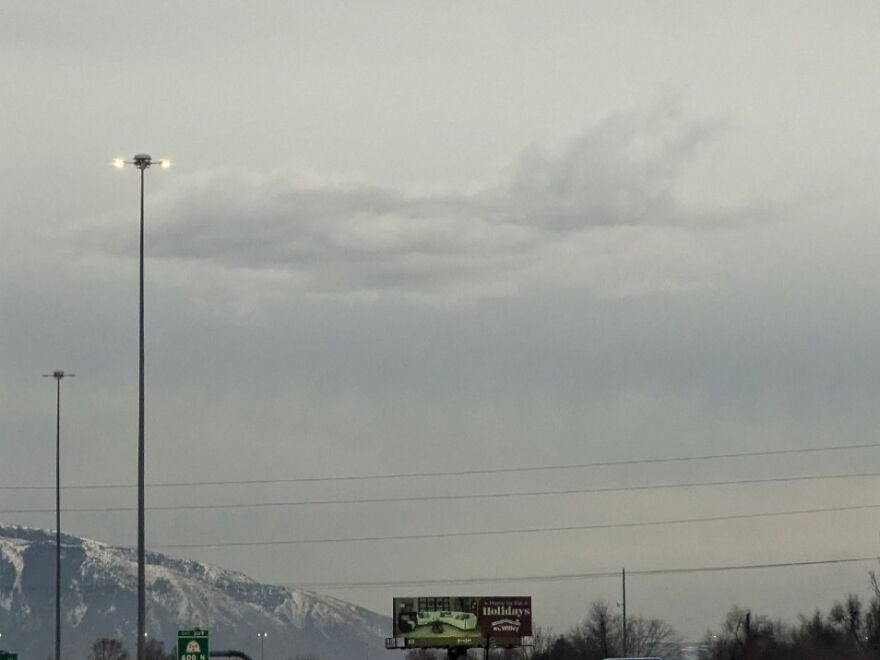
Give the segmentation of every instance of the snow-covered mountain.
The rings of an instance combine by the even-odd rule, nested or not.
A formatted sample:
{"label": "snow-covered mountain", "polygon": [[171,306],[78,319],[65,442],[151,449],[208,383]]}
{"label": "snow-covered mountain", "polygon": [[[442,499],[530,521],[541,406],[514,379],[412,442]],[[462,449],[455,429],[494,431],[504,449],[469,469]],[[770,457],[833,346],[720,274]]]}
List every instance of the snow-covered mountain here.
{"label": "snow-covered mountain", "polygon": [[[244,575],[202,563],[149,552],[146,557],[148,635],[174,650],[177,629],[199,627],[210,629],[212,650],[238,649],[259,659],[258,632],[266,632],[265,658],[275,660],[312,656],[325,660],[376,659],[385,655],[384,638],[390,635],[390,619],[352,604],[312,592],[258,583]],[[64,534],[62,538],[62,620],[63,648],[66,660],[83,660],[90,644],[98,637],[118,638],[132,651],[136,627],[136,551]],[[42,660],[54,654],[55,532],[0,524],[0,646],[18,652],[21,660]],[[393,660],[402,660],[402,656],[387,655]]]}

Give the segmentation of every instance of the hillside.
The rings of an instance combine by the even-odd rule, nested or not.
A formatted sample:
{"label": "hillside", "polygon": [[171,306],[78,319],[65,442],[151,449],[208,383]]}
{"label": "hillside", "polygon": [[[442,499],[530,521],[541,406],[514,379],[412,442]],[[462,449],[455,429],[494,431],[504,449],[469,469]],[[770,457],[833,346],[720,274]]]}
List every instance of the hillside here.
{"label": "hillside", "polygon": [[[267,632],[266,658],[286,659],[309,655],[328,660],[384,656],[384,638],[390,634],[390,619],[338,599],[312,592],[259,583],[242,574],[198,562],[151,552],[146,556],[147,604],[147,629],[150,636],[172,645],[179,627],[209,627],[212,650],[235,648],[258,657],[257,632]],[[99,637],[120,638],[131,650],[136,628],[136,551],[65,534],[62,538],[62,591],[63,646],[67,658],[82,658],[91,642]],[[54,602],[55,532],[0,524],[0,626],[3,647],[18,651],[21,659],[42,658],[54,654]]]}

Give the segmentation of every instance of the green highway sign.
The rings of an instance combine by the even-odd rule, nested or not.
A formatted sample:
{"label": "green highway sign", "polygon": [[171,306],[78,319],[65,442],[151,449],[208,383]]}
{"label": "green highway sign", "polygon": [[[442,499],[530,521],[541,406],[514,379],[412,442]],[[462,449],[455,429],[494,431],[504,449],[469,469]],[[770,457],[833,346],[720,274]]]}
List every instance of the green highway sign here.
{"label": "green highway sign", "polygon": [[208,630],[196,629],[178,631],[178,660],[209,660],[209,635]]}
{"label": "green highway sign", "polygon": [[18,660],[18,656],[17,654],[1,650],[0,651],[0,660]]}

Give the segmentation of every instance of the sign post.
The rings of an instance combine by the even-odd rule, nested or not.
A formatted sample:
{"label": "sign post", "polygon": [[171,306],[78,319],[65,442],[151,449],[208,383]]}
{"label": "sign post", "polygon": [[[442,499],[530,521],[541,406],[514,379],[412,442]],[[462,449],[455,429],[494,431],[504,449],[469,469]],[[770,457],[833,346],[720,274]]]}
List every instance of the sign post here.
{"label": "sign post", "polygon": [[208,630],[193,629],[191,630],[182,630],[178,631],[178,660],[209,660],[209,635]]}

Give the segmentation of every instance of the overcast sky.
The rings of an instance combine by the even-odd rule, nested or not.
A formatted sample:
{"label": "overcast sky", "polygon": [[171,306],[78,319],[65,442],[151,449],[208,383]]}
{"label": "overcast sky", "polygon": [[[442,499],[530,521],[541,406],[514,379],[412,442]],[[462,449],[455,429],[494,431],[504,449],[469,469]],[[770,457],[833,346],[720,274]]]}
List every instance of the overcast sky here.
{"label": "overcast sky", "polygon": [[[538,466],[876,443],[880,389],[880,226],[878,222],[880,7],[876,2],[320,2],[90,2],[5,2],[0,10],[0,221],[0,485],[52,484],[54,463],[54,389],[40,374],[59,368],[77,373],[63,389],[63,481],[67,484],[135,483],[137,433],[137,172],[110,169],[110,158],[144,152],[174,160],[173,169],[147,171],[147,481],[274,479]],[[264,582],[299,584],[564,574],[833,559],[880,554],[876,509],[733,521],[479,537],[167,550],[243,571]],[[311,539],[591,525],[878,504],[878,478],[864,478],[577,495],[148,513],[147,545]],[[390,497],[594,488],[880,471],[880,448],[722,460],[432,478],[149,489],[147,506]],[[867,594],[870,563],[753,572],[633,577],[628,584],[629,611],[665,618],[687,638],[697,638],[735,603],[787,619],[853,592]],[[332,589],[333,594],[387,613],[393,596],[430,592],[534,594],[537,622],[561,631],[578,621],[592,599],[620,600],[617,580]],[[64,530],[121,545],[136,544],[134,513],[68,513]],[[63,500],[70,507],[136,506],[130,490],[69,490]],[[2,491],[2,509],[53,507],[50,491]],[[3,514],[2,522],[52,527],[53,514]]]}

